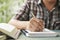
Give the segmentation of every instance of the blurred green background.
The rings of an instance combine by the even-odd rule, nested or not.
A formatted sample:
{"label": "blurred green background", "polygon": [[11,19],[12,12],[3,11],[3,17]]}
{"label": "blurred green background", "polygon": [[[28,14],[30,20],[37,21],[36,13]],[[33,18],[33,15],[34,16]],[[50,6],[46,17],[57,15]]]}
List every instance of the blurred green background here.
{"label": "blurred green background", "polygon": [[22,4],[22,3],[26,1],[27,0],[0,0],[0,23],[4,23],[3,22],[7,23],[12,17],[13,16],[14,16],[16,12]]}

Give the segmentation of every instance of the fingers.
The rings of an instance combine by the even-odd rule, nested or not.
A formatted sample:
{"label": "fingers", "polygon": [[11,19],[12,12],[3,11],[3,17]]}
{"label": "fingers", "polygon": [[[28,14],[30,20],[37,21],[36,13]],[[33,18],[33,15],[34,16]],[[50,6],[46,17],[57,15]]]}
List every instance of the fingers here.
{"label": "fingers", "polygon": [[[40,31],[43,31],[43,28],[41,28],[41,26],[38,25],[37,24],[35,25],[35,24],[30,23],[30,26],[29,29],[30,29],[30,31],[34,31],[34,32],[40,32]],[[37,25],[37,26],[36,26]]]}
{"label": "fingers", "polygon": [[44,25],[43,21],[38,19],[34,17],[30,20],[30,29],[38,32],[38,31],[42,31],[44,27]]}
{"label": "fingers", "polygon": [[36,28],[34,25],[30,24],[29,30],[33,32],[35,32]]}
{"label": "fingers", "polygon": [[34,27],[38,27],[39,24],[34,20],[32,20],[31,19],[30,24],[36,26]]}
{"label": "fingers", "polygon": [[39,32],[40,30],[38,27],[37,25],[37,27],[34,25],[30,23],[30,28],[29,26],[30,31],[35,32]]}
{"label": "fingers", "polygon": [[43,29],[44,23],[40,18],[40,20],[36,18],[33,18],[29,21],[32,23],[37,23],[35,24],[40,26],[41,29],[42,27]]}

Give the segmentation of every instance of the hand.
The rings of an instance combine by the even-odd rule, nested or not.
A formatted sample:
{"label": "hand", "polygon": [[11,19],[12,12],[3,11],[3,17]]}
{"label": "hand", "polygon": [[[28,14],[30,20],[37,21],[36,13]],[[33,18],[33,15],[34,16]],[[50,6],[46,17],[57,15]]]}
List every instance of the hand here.
{"label": "hand", "polygon": [[40,20],[34,17],[30,20],[30,25],[28,29],[31,31],[37,32],[42,31],[43,31],[44,27],[44,24],[43,20],[40,19]]}

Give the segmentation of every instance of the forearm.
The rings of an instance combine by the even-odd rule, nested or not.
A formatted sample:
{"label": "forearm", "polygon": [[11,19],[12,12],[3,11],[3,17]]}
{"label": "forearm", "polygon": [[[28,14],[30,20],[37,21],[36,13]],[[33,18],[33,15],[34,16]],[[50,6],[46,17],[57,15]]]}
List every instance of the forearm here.
{"label": "forearm", "polygon": [[11,24],[15,26],[16,28],[21,29],[26,29],[29,24],[29,21],[20,21],[13,19],[9,21],[9,24]]}

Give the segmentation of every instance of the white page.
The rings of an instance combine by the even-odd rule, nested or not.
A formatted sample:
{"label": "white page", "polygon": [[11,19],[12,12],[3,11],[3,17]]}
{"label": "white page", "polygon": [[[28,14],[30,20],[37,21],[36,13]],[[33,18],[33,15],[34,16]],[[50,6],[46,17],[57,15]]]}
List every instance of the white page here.
{"label": "white page", "polygon": [[56,37],[57,35],[57,33],[48,29],[45,28],[43,32],[32,32],[28,30],[25,30],[29,33],[24,33],[27,35],[25,36],[32,37]]}
{"label": "white page", "polygon": [[0,29],[3,29],[9,32],[14,31],[12,30],[16,28],[12,25],[5,23],[0,23]]}

